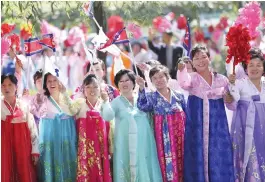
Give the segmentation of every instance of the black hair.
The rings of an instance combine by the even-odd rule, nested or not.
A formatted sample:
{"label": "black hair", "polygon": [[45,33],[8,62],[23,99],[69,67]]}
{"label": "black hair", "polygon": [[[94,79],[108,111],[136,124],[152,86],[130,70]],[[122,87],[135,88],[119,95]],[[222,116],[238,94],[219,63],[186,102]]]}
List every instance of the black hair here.
{"label": "black hair", "polygon": [[[102,70],[105,71],[106,69],[105,63],[100,59],[97,59],[97,61],[93,62],[93,65],[101,64]],[[90,70],[91,64],[90,62],[87,66],[87,67],[86,71],[89,72]]]}
{"label": "black hair", "polygon": [[169,69],[163,65],[158,65],[154,67],[150,70],[149,75],[149,76],[152,81],[152,77],[157,73],[160,72],[164,73],[167,79],[170,79]]}
{"label": "black hair", "polygon": [[[250,58],[250,60],[258,58],[259,59],[263,62],[263,66],[264,72],[265,74],[265,60],[264,56],[262,52],[259,48],[251,48],[249,52]],[[247,64],[244,62],[242,62],[242,65],[246,74],[247,74]]]}
{"label": "black hair", "polygon": [[127,74],[129,78],[133,83],[134,87],[132,88],[134,89],[136,84],[136,80],[135,82],[136,78],[134,72],[130,70],[126,69],[122,69],[115,75],[114,80],[114,82],[117,88],[118,88],[118,84],[122,76]]}
{"label": "black hair", "polygon": [[89,74],[83,81],[83,86],[91,84],[93,81],[98,81],[97,78],[94,74]]}
{"label": "black hair", "polygon": [[42,79],[43,72],[41,68],[40,70],[36,71],[36,72],[33,76],[34,84],[36,84],[36,80],[40,79],[41,77]]}
{"label": "black hair", "polygon": [[197,52],[204,52],[207,54],[208,58],[210,58],[210,54],[209,51],[206,46],[202,45],[197,45],[192,49],[191,54],[191,59],[193,60],[194,57]]}
{"label": "black hair", "polygon": [[44,95],[46,95],[48,98],[50,95],[50,93],[47,87],[47,82],[46,84],[48,76],[53,74],[49,73],[46,73],[44,76],[44,82],[43,80],[44,85],[43,83]]}
{"label": "black hair", "polygon": [[2,85],[5,79],[10,79],[11,82],[17,86],[18,82],[18,81],[15,75],[11,74],[5,74],[7,75],[3,74],[2,76],[1,74],[1,83]]}

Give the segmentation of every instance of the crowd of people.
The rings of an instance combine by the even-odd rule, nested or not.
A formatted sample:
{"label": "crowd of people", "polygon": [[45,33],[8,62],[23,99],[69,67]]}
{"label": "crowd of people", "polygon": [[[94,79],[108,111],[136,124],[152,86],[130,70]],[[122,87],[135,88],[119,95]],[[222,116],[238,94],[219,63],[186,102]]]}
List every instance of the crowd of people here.
{"label": "crowd of people", "polygon": [[[75,52],[73,46],[65,45],[62,56],[55,54],[48,48],[32,57],[32,64],[27,62],[24,56],[11,46],[7,54],[2,56],[1,102],[1,181],[6,182],[108,182],[247,182],[265,182],[265,55],[257,44],[249,50],[250,59],[249,63],[244,62],[237,65],[235,73],[224,75],[216,72],[211,66],[212,58],[209,51],[214,49],[204,44],[194,45],[188,57],[186,48],[178,44],[173,44],[173,32],[169,31],[162,32],[161,40],[150,29],[148,40],[132,42],[132,52],[126,51],[126,46],[120,47],[124,54],[118,58],[122,64],[118,71],[114,64],[117,58],[108,53],[106,60],[87,60],[85,51]],[[26,70],[30,70],[29,86],[27,82]],[[28,89],[35,89],[34,93]]]}

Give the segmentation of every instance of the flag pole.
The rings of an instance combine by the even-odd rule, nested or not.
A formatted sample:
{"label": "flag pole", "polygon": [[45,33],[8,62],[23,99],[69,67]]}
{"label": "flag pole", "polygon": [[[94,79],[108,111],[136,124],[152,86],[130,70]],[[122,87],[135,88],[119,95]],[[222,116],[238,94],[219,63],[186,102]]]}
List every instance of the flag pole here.
{"label": "flag pole", "polygon": [[[96,74],[93,63],[95,59],[96,53],[95,49],[94,48],[92,56],[92,60],[90,60],[90,70],[91,68],[94,72],[97,78],[99,77],[96,75]],[[89,54],[87,45],[85,44],[85,40],[84,36],[82,36],[81,41],[82,44],[85,51],[86,57],[87,59],[89,56]]]}
{"label": "flag pole", "polygon": [[125,31],[127,36],[129,40],[129,47],[130,51],[132,54],[132,62],[134,66],[137,77],[139,75],[138,72],[137,67],[135,61],[134,56],[131,45],[129,37],[126,30]]}
{"label": "flag pole", "polygon": [[29,82],[30,68],[30,56],[27,56],[27,63],[28,67],[27,68],[26,81],[26,89],[29,89]]}
{"label": "flag pole", "polygon": [[42,76],[42,89],[44,85],[44,80],[46,65],[46,59],[44,53],[42,56],[43,65]]}

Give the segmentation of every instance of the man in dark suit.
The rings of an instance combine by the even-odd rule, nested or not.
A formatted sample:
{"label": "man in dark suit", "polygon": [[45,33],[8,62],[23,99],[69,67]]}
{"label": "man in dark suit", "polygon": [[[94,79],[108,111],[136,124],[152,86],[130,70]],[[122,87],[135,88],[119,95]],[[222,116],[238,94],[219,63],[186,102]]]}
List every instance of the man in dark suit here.
{"label": "man in dark suit", "polygon": [[163,65],[164,65],[169,68],[171,77],[174,79],[176,78],[177,69],[178,63],[179,58],[180,58],[184,55],[184,51],[183,47],[178,46],[173,44],[172,43],[173,32],[170,30],[165,31],[162,35],[162,39],[163,43],[159,45],[154,45],[153,41],[154,35],[151,29],[149,29],[149,32],[148,45],[151,50],[158,55],[158,61]]}

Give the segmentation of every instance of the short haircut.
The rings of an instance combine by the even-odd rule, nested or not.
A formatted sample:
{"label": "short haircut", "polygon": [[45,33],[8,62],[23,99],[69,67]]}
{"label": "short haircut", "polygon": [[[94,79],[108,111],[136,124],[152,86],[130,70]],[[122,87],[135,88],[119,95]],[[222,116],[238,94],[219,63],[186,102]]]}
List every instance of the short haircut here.
{"label": "short haircut", "polygon": [[[265,73],[265,60],[264,56],[262,52],[259,48],[251,48],[249,52],[250,58],[250,60],[258,58],[259,59],[263,62],[263,67]],[[242,65],[245,71],[246,73],[247,71],[247,64],[244,62],[242,62]]]}
{"label": "short haircut", "polygon": [[192,49],[191,54],[191,59],[193,60],[194,57],[196,53],[201,52],[205,52],[210,59],[210,55],[209,51],[206,46],[202,45],[197,45]]}
{"label": "short haircut", "polygon": [[18,81],[15,75],[11,74],[4,74],[6,75],[1,75],[1,83],[2,85],[5,79],[10,79],[11,82],[17,86],[18,82]]}
{"label": "short haircut", "polygon": [[37,82],[35,81],[39,79],[42,78],[43,72],[41,68],[40,70],[36,71],[36,72],[33,76],[34,84]]}
{"label": "short haircut", "polygon": [[164,73],[167,79],[170,79],[169,69],[166,67],[162,65],[158,65],[154,67],[150,70],[149,75],[149,76],[152,81],[152,77],[157,73],[160,72]]}
{"label": "short haircut", "polygon": [[136,80],[135,82],[136,78],[134,72],[130,70],[126,69],[122,69],[115,75],[114,80],[114,82],[117,88],[118,88],[118,84],[123,75],[126,75],[127,74],[129,78],[133,83],[134,87],[132,88],[134,89],[136,84]]}

